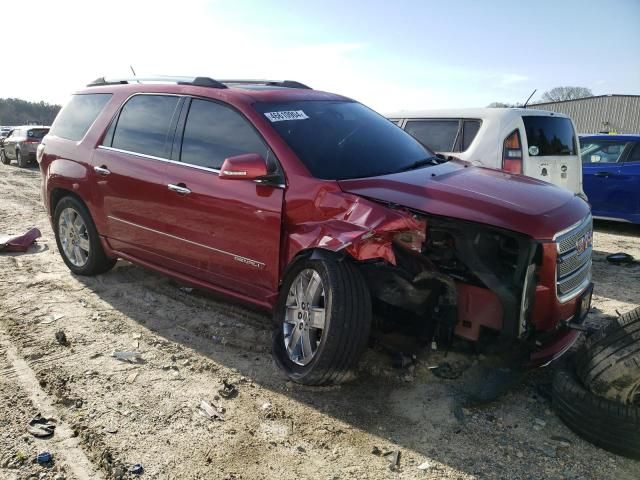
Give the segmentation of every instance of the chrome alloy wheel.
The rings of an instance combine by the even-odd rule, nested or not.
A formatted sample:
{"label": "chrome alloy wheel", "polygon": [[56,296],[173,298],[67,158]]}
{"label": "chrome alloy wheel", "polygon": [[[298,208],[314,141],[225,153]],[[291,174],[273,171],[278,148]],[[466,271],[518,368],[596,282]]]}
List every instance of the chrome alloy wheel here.
{"label": "chrome alloy wheel", "polygon": [[82,267],[87,263],[90,250],[90,246],[89,237],[86,225],[80,214],[74,208],[65,208],[60,214],[58,222],[58,231],[61,244],[66,257],[75,267]]}
{"label": "chrome alloy wheel", "polygon": [[284,342],[287,353],[291,361],[299,365],[307,365],[313,358],[319,347],[325,325],[325,294],[322,280],[317,271],[308,268],[301,271],[295,279],[290,288],[286,303],[285,319],[283,324]]}

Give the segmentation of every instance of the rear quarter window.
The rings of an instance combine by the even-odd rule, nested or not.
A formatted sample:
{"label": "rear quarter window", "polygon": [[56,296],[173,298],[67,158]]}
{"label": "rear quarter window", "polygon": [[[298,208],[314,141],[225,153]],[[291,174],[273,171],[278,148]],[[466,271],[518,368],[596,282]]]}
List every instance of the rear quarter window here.
{"label": "rear quarter window", "polygon": [[79,94],[73,95],[70,101],[60,112],[56,118],[51,129],[52,135],[75,141],[81,140],[110,99],[113,94],[103,93],[98,94]]}
{"label": "rear quarter window", "polygon": [[27,133],[27,137],[37,139],[42,139],[43,137],[49,133],[49,129],[29,129]]}
{"label": "rear quarter window", "polygon": [[405,130],[424,145],[437,152],[452,152],[458,135],[459,125],[459,120],[407,120]]}
{"label": "rear quarter window", "polygon": [[570,119],[562,117],[534,116],[522,116],[525,128],[530,156],[568,156],[577,154],[576,145],[576,136]]}

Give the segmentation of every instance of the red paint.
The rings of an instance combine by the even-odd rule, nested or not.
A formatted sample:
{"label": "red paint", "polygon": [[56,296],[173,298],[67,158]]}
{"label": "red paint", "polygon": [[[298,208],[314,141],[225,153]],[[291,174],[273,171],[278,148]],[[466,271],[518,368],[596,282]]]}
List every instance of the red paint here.
{"label": "red paint", "polygon": [[[43,176],[43,198],[51,215],[51,198],[58,189],[75,193],[86,203],[108,254],[118,256],[182,280],[267,309],[273,307],[284,270],[300,252],[316,248],[345,252],[359,260],[378,258],[395,263],[391,245],[398,232],[415,232],[405,246],[419,248],[425,226],[408,209],[451,218],[478,222],[523,233],[544,242],[589,214],[586,203],[558,187],[530,178],[472,166],[457,160],[433,167],[367,179],[336,181],[314,179],[303,164],[272,127],[269,121],[251,106],[256,102],[279,102],[320,99],[349,100],[336,95],[304,89],[245,90],[237,88],[220,89],[182,85],[156,85],[132,84],[89,88],[83,93],[113,93],[112,98],[80,143],[47,135],[40,165]],[[138,92],[165,93],[212,99],[232,106],[250,122],[273,151],[285,175],[285,186],[265,186],[249,179],[266,174],[266,163],[255,154],[229,158],[221,170],[247,172],[242,178],[112,150],[98,148],[113,116],[128,97]],[[555,245],[545,244],[545,256],[536,293],[533,321],[538,330],[549,330],[575,312],[576,301],[561,306],[555,297]],[[477,338],[479,326],[498,327],[503,318],[491,291],[460,285],[461,318],[472,322],[470,332],[459,326],[456,332],[468,338]],[[192,192],[186,196],[166,188],[170,184],[186,187]],[[95,172],[94,167],[106,168],[112,173],[105,177]]]}
{"label": "red paint", "polygon": [[495,331],[501,330],[503,325],[503,310],[499,299],[496,294],[487,289],[482,288],[467,284],[457,282],[456,286],[458,294],[458,322],[455,327],[454,334],[472,341],[477,341],[480,334],[481,328],[488,328]]}
{"label": "red paint", "polygon": [[265,161],[259,154],[244,154],[225,159],[220,169],[219,179],[251,180],[266,176],[267,174],[267,166]]}

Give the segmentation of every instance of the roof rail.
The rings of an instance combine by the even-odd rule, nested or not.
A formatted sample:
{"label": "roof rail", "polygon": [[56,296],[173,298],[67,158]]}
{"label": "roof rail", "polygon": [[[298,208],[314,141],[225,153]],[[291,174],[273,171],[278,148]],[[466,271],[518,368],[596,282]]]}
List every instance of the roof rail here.
{"label": "roof rail", "polygon": [[101,77],[88,84],[87,87],[124,84],[149,82],[154,83],[175,83],[181,85],[189,85],[224,89],[228,87],[220,82],[208,77],[193,77],[171,76],[157,76],[155,77],[141,77],[119,78],[111,78]]}
{"label": "roof rail", "polygon": [[274,86],[288,88],[311,89],[312,88],[300,82],[291,80],[272,80],[240,79],[221,79],[220,82],[226,85],[257,85]]}

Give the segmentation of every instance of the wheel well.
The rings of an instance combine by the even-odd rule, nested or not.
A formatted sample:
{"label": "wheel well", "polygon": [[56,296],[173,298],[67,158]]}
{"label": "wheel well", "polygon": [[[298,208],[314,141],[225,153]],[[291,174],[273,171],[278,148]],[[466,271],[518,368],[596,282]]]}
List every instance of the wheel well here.
{"label": "wheel well", "polygon": [[73,197],[80,201],[86,206],[86,205],[82,198],[72,191],[61,188],[56,188],[51,192],[50,199],[50,213],[52,218],[53,218],[56,207],[59,202],[63,198],[68,196]]}

